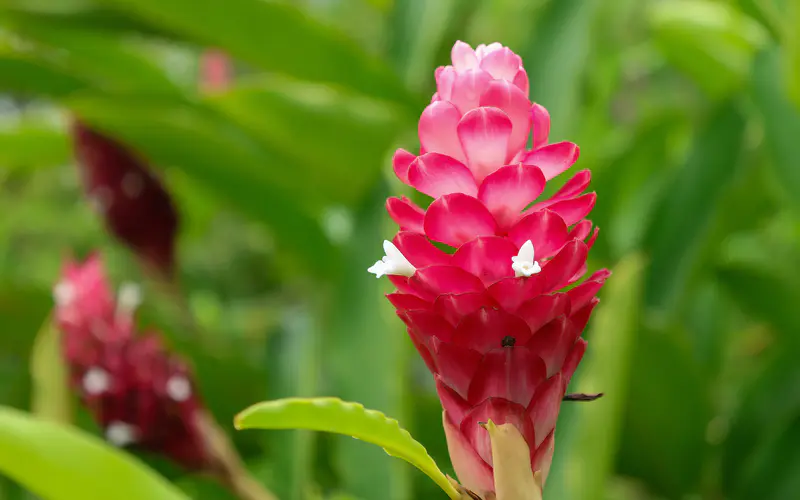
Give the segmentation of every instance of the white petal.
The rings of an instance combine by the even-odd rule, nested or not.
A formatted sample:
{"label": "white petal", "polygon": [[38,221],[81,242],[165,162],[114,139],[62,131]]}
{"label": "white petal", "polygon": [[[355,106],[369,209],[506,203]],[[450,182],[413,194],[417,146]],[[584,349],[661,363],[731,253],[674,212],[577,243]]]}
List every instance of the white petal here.
{"label": "white petal", "polygon": [[531,240],[527,240],[521,247],[518,253],[519,259],[533,263],[535,258],[534,247]]}
{"label": "white petal", "polygon": [[142,297],[141,287],[134,283],[124,283],[119,287],[117,302],[118,311],[123,314],[132,314],[141,305]]}
{"label": "white petal", "polygon": [[382,261],[377,261],[374,265],[370,267],[367,271],[376,275],[376,278],[379,278],[386,274],[387,274],[386,264]]}
{"label": "white petal", "polygon": [[137,431],[135,427],[130,424],[120,421],[116,421],[111,423],[110,423],[105,432],[106,438],[109,442],[119,447],[123,447],[133,443],[137,440]]}
{"label": "white petal", "polygon": [[103,369],[99,367],[91,367],[84,375],[82,381],[83,390],[89,395],[98,395],[109,390],[111,380],[109,374]]}
{"label": "white petal", "polygon": [[190,382],[185,376],[179,375],[173,375],[168,380],[166,384],[166,392],[170,398],[177,402],[184,402],[190,398],[192,391]]}

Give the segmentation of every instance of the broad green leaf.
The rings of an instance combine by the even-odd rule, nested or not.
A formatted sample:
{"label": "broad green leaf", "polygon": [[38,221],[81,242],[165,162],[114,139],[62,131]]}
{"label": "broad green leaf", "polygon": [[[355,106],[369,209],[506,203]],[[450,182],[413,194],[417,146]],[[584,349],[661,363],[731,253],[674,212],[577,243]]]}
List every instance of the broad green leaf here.
{"label": "broad green leaf", "polygon": [[792,497],[797,490],[797,476],[794,471],[800,462],[800,451],[796,445],[800,428],[800,377],[795,350],[777,346],[760,363],[765,369],[739,389],[742,394],[737,406],[738,410],[733,416],[727,438],[723,444],[722,483],[726,496],[735,500],[748,500],[754,498],[773,500]]}
{"label": "broad green leaf", "polygon": [[52,318],[48,317],[37,335],[31,356],[32,398],[31,409],[36,416],[45,420],[67,423],[71,421],[72,402],[69,387],[69,378],[68,369],[62,354],[60,333],[52,322]]}
{"label": "broad green leaf", "polygon": [[550,138],[554,142],[567,139],[567,135],[575,130],[580,114],[582,76],[591,62],[591,27],[602,2],[591,1],[550,1],[543,8],[537,19],[536,26],[530,31],[534,34],[523,49],[519,52],[530,76],[531,88],[530,94],[536,101],[547,108],[552,118]]}
{"label": "broad green leaf", "polygon": [[29,120],[23,119],[20,123],[6,124],[0,123],[0,163],[5,168],[10,170],[60,166],[68,163],[71,159],[71,147],[63,126],[57,123],[47,122],[40,120]]}
{"label": "broad green leaf", "polygon": [[704,90],[711,96],[716,98],[727,97],[743,86],[746,81],[751,62],[756,52],[768,42],[769,36],[760,24],[728,3],[705,0],[678,0],[667,2],[653,2],[649,17],[658,47],[666,58],[679,69],[685,72]]}
{"label": "broad green leaf", "polygon": [[107,500],[111,498],[122,500],[189,500],[170,484],[130,456],[75,428],[37,419],[24,413],[8,408],[0,408],[0,472],[20,483],[30,491],[46,500]]}
{"label": "broad green leaf", "polygon": [[800,32],[797,28],[800,24],[800,1],[796,0],[788,0],[786,18],[784,22],[784,34],[783,45],[785,48],[785,54],[783,71],[785,86],[789,97],[794,105],[795,110],[800,111]]}
{"label": "broad green leaf", "polygon": [[676,306],[689,280],[699,264],[702,249],[706,242],[706,235],[717,211],[720,198],[737,174],[744,140],[745,122],[734,103],[726,103],[716,110],[695,136],[688,157],[678,173],[671,187],[665,190],[666,195],[650,227],[652,253],[651,264],[645,290],[648,305],[666,311]]}
{"label": "broad green leaf", "polygon": [[381,61],[367,54],[344,34],[315,21],[290,3],[267,0],[235,0],[198,2],[194,0],[99,0],[102,4],[116,7],[155,24],[175,31],[200,43],[219,47],[266,70],[287,74],[303,79],[346,86],[372,96],[394,100],[406,104],[413,103],[399,78]]}
{"label": "broad green leaf", "polygon": [[[637,335],[636,347],[632,355],[627,401],[621,423],[622,428],[617,473],[643,480],[654,493],[665,498],[679,498],[696,491],[707,456],[708,444],[706,434],[712,416],[709,397],[710,385],[706,372],[691,350],[691,344],[677,331],[662,332],[643,329]],[[592,338],[590,345],[599,340]]]}
{"label": "broad green leaf", "polygon": [[592,403],[582,404],[574,409],[558,437],[557,460],[547,482],[546,498],[598,500],[604,499],[608,480],[613,473],[623,425],[622,417],[627,404],[635,349],[640,333],[639,328],[644,261],[640,255],[634,254],[626,257],[617,265],[602,295],[603,300],[587,336],[590,340],[586,358],[580,369],[576,386],[573,390],[590,393],[603,392],[604,397]]}
{"label": "broad green leaf", "polygon": [[740,309],[754,317],[774,325],[781,334],[781,339],[791,342],[800,347],[800,339],[797,339],[797,332],[800,332],[800,315],[797,311],[797,304],[800,304],[800,292],[795,281],[775,271],[754,266],[730,265],[720,265],[717,271],[717,278],[726,291],[734,300]]}
{"label": "broad green leaf", "polygon": [[34,57],[56,69],[90,81],[103,90],[119,93],[139,91],[151,94],[179,95],[178,90],[161,69],[147,59],[145,54],[133,44],[123,39],[113,31],[73,27],[54,20],[32,16],[10,17],[3,18],[3,24],[22,38],[18,43],[24,44],[24,54],[28,57]]}
{"label": "broad green leaf", "polygon": [[774,48],[760,54],[753,67],[751,95],[764,126],[764,140],[778,187],[784,193],[784,199],[788,202],[800,213],[800,157],[796,153],[796,143],[800,133],[800,108],[793,106],[786,95],[785,88],[781,83],[780,58],[780,49]]}
{"label": "broad green leaf", "polygon": [[208,97],[208,103],[262,141],[266,148],[277,151],[294,161],[295,168],[270,168],[271,176],[283,175],[290,183],[291,188],[329,203],[352,205],[361,200],[378,179],[386,159],[386,154],[395,136],[402,130],[412,126],[413,121],[401,115],[401,110],[391,104],[336,90],[327,86],[273,77],[239,83],[229,91]]}
{"label": "broad green leaf", "polygon": [[235,425],[237,429],[306,429],[347,435],[382,447],[388,454],[409,462],[431,478],[453,499],[461,498],[459,494],[420,444],[412,438],[408,432],[400,427],[398,422],[374,410],[368,410],[358,403],[345,402],[337,398],[289,398],[281,400],[260,403],[249,408],[236,416]]}
{"label": "broad green leaf", "polygon": [[336,252],[324,235],[318,222],[299,205],[300,201],[285,183],[291,181],[284,171],[291,168],[291,161],[285,161],[277,152],[267,151],[248,135],[204,107],[167,100],[146,100],[83,97],[70,100],[65,104],[84,120],[124,142],[139,151],[158,167],[174,166],[182,169],[190,175],[208,192],[214,193],[227,203],[268,226],[279,242],[279,250],[290,251],[297,262],[307,269],[317,272],[330,273],[336,271]]}
{"label": "broad green leaf", "polygon": [[90,83],[86,79],[74,76],[70,71],[54,68],[40,60],[31,59],[28,55],[24,56],[11,52],[4,48],[0,52],[0,89],[6,92],[11,92],[28,96],[45,96],[55,98],[60,98],[90,87]]}

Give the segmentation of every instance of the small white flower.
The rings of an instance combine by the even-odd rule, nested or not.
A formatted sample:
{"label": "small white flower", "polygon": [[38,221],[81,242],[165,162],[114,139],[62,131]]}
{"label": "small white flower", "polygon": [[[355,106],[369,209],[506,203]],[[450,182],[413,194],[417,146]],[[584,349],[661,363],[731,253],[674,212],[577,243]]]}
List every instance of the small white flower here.
{"label": "small white flower", "polygon": [[393,243],[385,240],[383,245],[385,256],[368,269],[368,272],[375,274],[377,278],[387,275],[400,275],[410,277],[416,272],[416,268],[406,259]]}
{"label": "small white flower", "polygon": [[60,281],[53,289],[53,297],[56,305],[64,307],[65,306],[69,306],[75,298],[76,294],[74,285],[68,282]]}
{"label": "small white flower", "polygon": [[189,399],[191,395],[191,385],[187,378],[181,375],[173,375],[168,380],[166,384],[166,392],[171,399],[177,402],[183,402]]}
{"label": "small white flower", "polygon": [[119,288],[117,300],[117,314],[123,316],[129,316],[133,314],[140,305],[142,301],[142,296],[141,287],[134,283],[124,283]]}
{"label": "small white flower", "polygon": [[123,447],[136,442],[138,433],[136,428],[130,424],[120,421],[115,421],[110,423],[106,429],[105,434],[107,440],[114,445],[118,447]]}
{"label": "small white flower", "polygon": [[82,382],[82,386],[87,395],[98,395],[109,390],[111,380],[109,374],[103,369],[99,367],[91,367],[84,375]]}
{"label": "small white flower", "polygon": [[531,240],[527,240],[521,247],[517,256],[512,257],[512,268],[515,272],[515,277],[529,277],[542,271],[539,263],[534,260],[534,247]]}

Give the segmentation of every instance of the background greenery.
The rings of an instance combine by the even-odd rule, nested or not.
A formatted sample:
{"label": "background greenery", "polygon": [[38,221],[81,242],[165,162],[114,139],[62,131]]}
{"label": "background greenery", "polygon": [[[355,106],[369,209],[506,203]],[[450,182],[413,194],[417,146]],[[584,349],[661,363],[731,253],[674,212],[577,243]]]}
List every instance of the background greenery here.
{"label": "background greenery", "polygon": [[[453,41],[502,42],[522,55],[531,80],[532,98],[546,106],[553,117],[552,140],[572,140],[581,146],[580,168],[592,168],[599,199],[593,218],[602,230],[591,257],[592,269],[628,261],[601,295],[606,299],[588,334],[590,349],[574,388],[608,393],[601,401],[562,410],[556,458],[545,496],[557,500],[753,499],[788,500],[800,497],[800,159],[800,2],[793,0],[349,0],[1,0],[0,5],[0,335],[0,403],[28,410],[46,388],[32,389],[31,377],[51,365],[29,361],[36,332],[47,323],[51,291],[64,255],[102,248],[115,281],[141,279],[131,256],[110,238],[82,198],[65,128],[69,110],[136,148],[157,166],[181,208],[180,278],[204,336],[188,341],[173,307],[145,300],[145,321],[162,327],[177,349],[193,359],[208,406],[232,434],[232,415],[255,401],[293,395],[330,395],[358,401],[400,419],[449,472],[439,406],[430,379],[381,293],[389,287],[364,271],[381,255],[380,241],[394,230],[382,206],[386,195],[404,193],[388,164],[394,147],[416,148],[416,119],[432,92],[434,67],[446,63]],[[351,439],[302,432],[239,433],[233,436],[254,475],[285,499],[328,498],[445,498],[423,474],[371,446]],[[223,48],[236,60],[237,80],[228,91],[203,93],[197,85],[198,56],[207,47]],[[143,458],[196,499],[231,498],[211,481],[187,475],[149,456]],[[0,477],[1,500],[29,498],[21,488]],[[94,432],[88,417],[80,415],[78,424]]]}

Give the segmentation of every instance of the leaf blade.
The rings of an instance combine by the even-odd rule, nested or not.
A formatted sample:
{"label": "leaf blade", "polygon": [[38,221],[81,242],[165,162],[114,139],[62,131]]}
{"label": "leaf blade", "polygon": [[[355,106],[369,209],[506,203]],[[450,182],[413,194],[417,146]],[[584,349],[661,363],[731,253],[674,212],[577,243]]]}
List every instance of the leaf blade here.
{"label": "leaf blade", "polygon": [[368,410],[358,403],[346,402],[336,398],[288,398],[280,400],[263,402],[246,409],[235,417],[234,424],[237,429],[301,429],[330,432],[348,435],[357,439],[381,446],[388,454],[409,462],[431,478],[453,499],[459,499],[460,495],[438,467],[422,445],[413,439],[409,433],[400,427],[398,422],[374,410]]}
{"label": "leaf blade", "polygon": [[[63,425],[36,419],[19,411],[0,406],[0,471],[22,484],[32,492],[49,500],[68,500],[76,498],[87,500],[101,500],[112,498],[123,500],[138,500],[144,498],[152,500],[189,500],[165,480],[130,456],[103,443],[99,440],[80,431]],[[54,450],[69,450],[69,453],[53,453]]]}

